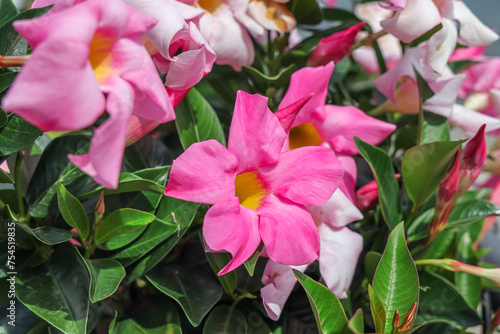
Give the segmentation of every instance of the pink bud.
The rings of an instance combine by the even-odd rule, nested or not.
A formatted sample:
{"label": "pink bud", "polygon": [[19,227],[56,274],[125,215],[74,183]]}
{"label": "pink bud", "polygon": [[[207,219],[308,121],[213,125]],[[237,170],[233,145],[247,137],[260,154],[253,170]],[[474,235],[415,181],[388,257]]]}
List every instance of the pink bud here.
{"label": "pink bud", "polygon": [[486,125],[484,123],[474,137],[467,142],[462,154],[460,166],[460,173],[459,192],[460,196],[464,194],[475,181],[483,169],[486,164],[487,152],[487,148],[484,134]]}
{"label": "pink bud", "polygon": [[360,22],[347,29],[340,31],[320,40],[316,47],[313,51],[308,61],[308,64],[313,66],[326,65],[328,62],[333,61],[337,63],[345,57],[349,52],[359,31],[365,26],[365,22]]}
{"label": "pink bud", "polygon": [[416,312],[418,303],[416,302],[415,302],[410,309],[406,315],[404,316],[403,321],[401,325],[398,330],[399,331],[397,332],[411,329],[415,320],[416,316]]}
{"label": "pink bud", "polygon": [[295,118],[304,105],[314,96],[314,91],[308,95],[302,98],[287,106],[280,109],[273,114],[277,117],[285,131],[285,132],[289,132],[295,119]]}

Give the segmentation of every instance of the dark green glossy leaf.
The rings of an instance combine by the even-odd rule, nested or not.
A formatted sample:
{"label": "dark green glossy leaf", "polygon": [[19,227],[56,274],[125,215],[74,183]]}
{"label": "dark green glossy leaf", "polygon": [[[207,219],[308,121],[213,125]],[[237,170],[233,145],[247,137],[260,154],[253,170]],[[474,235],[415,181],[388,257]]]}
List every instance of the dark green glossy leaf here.
{"label": "dark green glossy leaf", "polygon": [[115,254],[113,258],[119,261],[126,267],[136,261],[171,236],[179,237],[187,230],[194,218],[200,204],[196,203],[188,202],[169,197],[163,197],[156,213],[157,219],[150,224],[142,235],[129,246]]}
{"label": "dark green glossy leaf", "polygon": [[370,302],[370,307],[373,320],[375,327],[377,333],[383,333],[384,331],[385,323],[387,315],[386,312],[385,307],[376,292],[371,285],[368,285],[368,291]]}
{"label": "dark green glossy leaf", "polygon": [[245,334],[249,333],[248,325],[246,320],[243,314],[236,308],[225,305],[220,305],[215,308],[209,315],[203,329],[203,334],[229,334],[238,333]]}
{"label": "dark green glossy leaf", "polygon": [[232,257],[227,253],[213,253],[207,252],[206,255],[209,263],[212,268],[217,276],[224,290],[228,295],[232,295],[237,285],[237,275],[235,271],[232,271],[226,274],[222,275],[218,275],[218,272],[228,264]]}
{"label": "dark green glossy leaf", "polygon": [[18,116],[11,113],[8,117],[8,123],[4,127],[0,129],[0,156],[6,156],[22,149],[33,142],[41,135],[41,131],[39,129],[28,123]]}
{"label": "dark green glossy leaf", "polygon": [[88,260],[82,258],[87,267],[90,277],[90,287],[89,292],[90,300],[95,303],[108,297],[116,291],[120,283],[125,276],[125,270],[119,262],[111,259],[98,259]]}
{"label": "dark green glossy leaf", "polygon": [[148,301],[149,307],[143,308],[140,309],[138,314],[134,313],[132,318],[122,320],[118,322],[113,326],[110,325],[109,334],[181,334],[182,332],[178,313],[174,305],[168,301],[154,299]]}
{"label": "dark green glossy leaf", "polygon": [[86,213],[80,201],[67,191],[67,190],[61,183],[57,183],[57,193],[58,203],[59,209],[65,221],[72,227],[76,229],[82,240],[86,240],[89,233],[89,221]]}
{"label": "dark green glossy leaf", "polygon": [[187,149],[191,144],[211,139],[215,139],[225,146],[226,142],[225,135],[219,120],[214,110],[201,94],[193,87],[176,109],[176,118],[175,123],[184,149]]}
{"label": "dark green glossy leaf", "polygon": [[139,228],[152,222],[156,217],[152,214],[137,210],[127,208],[114,211],[104,218],[104,219],[95,231],[95,240],[96,244],[101,244],[119,235],[129,233]]}
{"label": "dark green glossy leaf", "polygon": [[362,309],[358,309],[350,320],[349,319],[348,328],[355,334],[360,334],[364,333],[364,324],[363,313]]}
{"label": "dark green glossy leaf", "polygon": [[353,138],[361,154],[369,164],[377,184],[380,204],[384,218],[388,226],[391,231],[399,222],[400,224],[402,218],[401,207],[401,200],[398,183],[396,179],[394,170],[391,159],[386,152],[363,141],[357,137]]}
{"label": "dark green glossy leaf", "polygon": [[443,322],[459,327],[471,327],[482,324],[482,320],[464,299],[453,285],[443,277],[431,272],[425,271],[420,273],[419,277],[422,290],[420,296],[420,302],[417,316],[416,323],[420,323],[427,321],[428,323]]}
{"label": "dark green glossy leaf", "polygon": [[73,247],[58,247],[48,262],[43,265],[33,268],[27,268],[19,272],[16,281],[16,291],[18,299],[32,311],[40,317],[59,329],[66,333],[86,334],[89,311],[89,276],[85,265]]}
{"label": "dark green glossy leaf", "polygon": [[198,326],[205,316],[220,299],[223,291],[219,284],[206,275],[202,275],[198,273],[191,268],[183,267],[166,267],[160,268],[158,266],[152,271],[146,275],[147,279],[158,289],[178,302],[184,311],[187,317],[193,326]]}
{"label": "dark green glossy leaf", "polygon": [[10,184],[14,183],[14,181],[9,173],[7,173],[2,169],[0,169],[0,183],[10,183]]}
{"label": "dark green glossy leaf", "polygon": [[423,144],[440,141],[449,141],[450,139],[449,126],[447,120],[447,118],[436,114],[424,111],[423,120],[422,132],[421,137],[421,144]]}
{"label": "dark green glossy leaf", "polygon": [[144,231],[147,227],[147,225],[144,225],[133,231],[126,234],[124,234],[117,236],[102,244],[101,244],[97,246],[101,249],[108,250],[115,250],[123,247],[129,244],[140,236]]}
{"label": "dark green glossy leaf", "polygon": [[58,212],[57,197],[57,182],[63,184],[70,193],[77,197],[82,193],[88,192],[88,189],[95,189],[97,186],[93,180],[75,166],[69,162],[68,154],[82,154],[88,151],[89,136],[81,135],[65,135],[52,140],[45,149],[36,168],[28,188],[26,200],[31,205],[30,210],[30,215],[39,219]]}
{"label": "dark green glossy leaf", "polygon": [[376,271],[373,282],[373,288],[377,293],[386,311],[386,318],[385,322],[384,333],[391,333],[392,327],[392,321],[395,311],[399,310],[400,313],[405,312],[410,309],[415,302],[418,302],[419,294],[419,287],[418,276],[415,264],[407,247],[404,232],[404,221],[396,226],[389,236],[386,249],[383,254]]}
{"label": "dark green glossy leaf", "polygon": [[74,236],[70,231],[57,228],[49,226],[45,226],[39,227],[33,229],[25,225],[26,224],[16,223],[16,227],[21,229],[30,235],[34,237],[45,244],[50,245],[60,244],[69,240]]}
{"label": "dark green glossy leaf", "polygon": [[[4,73],[0,74],[0,94],[8,88],[10,87],[14,80],[17,75],[17,72],[6,72],[8,73]],[[2,112],[4,112],[3,110],[2,108]]]}
{"label": "dark green glossy leaf", "polygon": [[406,151],[402,160],[402,176],[409,196],[413,203],[418,207],[429,199],[438,189],[441,181],[448,171],[457,151],[464,141],[455,141],[453,142],[435,142],[416,146]]}
{"label": "dark green glossy leaf", "polygon": [[267,76],[254,67],[250,67],[244,66],[242,68],[243,72],[247,73],[254,82],[259,90],[264,93],[269,87],[273,87],[278,89],[285,86],[289,81],[292,74],[297,70],[297,66],[294,64],[290,64],[287,68],[283,69],[280,73],[275,76]]}
{"label": "dark green glossy leaf", "polygon": [[374,251],[370,251],[366,253],[364,262],[365,266],[366,277],[367,277],[369,281],[372,281],[376,271],[377,266],[380,261],[382,254],[379,253]]}
{"label": "dark green glossy leaf", "polygon": [[38,17],[48,12],[52,6],[40,8],[35,8],[27,10],[7,20],[4,24],[0,26],[0,36],[2,36],[0,43],[0,55],[6,55],[7,53],[12,47],[19,36],[19,35],[12,25],[13,22],[19,20],[30,19]]}
{"label": "dark green glossy leaf", "polygon": [[[446,225],[445,230],[452,229],[474,223],[489,216],[500,216],[500,207],[493,204],[485,200],[464,200],[459,199],[452,212]],[[420,240],[426,237],[427,233],[427,227],[431,220],[434,214],[434,209],[429,209],[416,218],[408,230],[409,241],[413,241]]]}
{"label": "dark green glossy leaf", "polygon": [[18,14],[19,12],[15,5],[14,4],[11,0],[0,0],[0,26],[4,25],[7,22]]}
{"label": "dark green glossy leaf", "polygon": [[[481,278],[467,273],[455,272],[455,282],[457,289],[473,309],[476,309],[481,299]],[[469,232],[465,232],[461,238],[457,246],[457,251],[455,257],[456,260],[467,264],[477,266],[477,260],[473,249],[472,248],[474,242],[472,240]]]}
{"label": "dark green glossy leaf", "polygon": [[356,23],[361,21],[359,19],[353,12],[337,8],[323,8],[324,19],[326,20],[333,21],[352,22]]}
{"label": "dark green glossy leaf", "polygon": [[317,325],[320,333],[335,334],[350,333],[348,326],[348,320],[341,304],[337,297],[325,286],[313,280],[306,275],[296,270],[294,270],[295,275],[305,290],[316,320]]}
{"label": "dark green glossy leaf", "polygon": [[292,0],[286,4],[288,8],[291,12],[295,18],[298,24],[305,24],[310,25],[317,24],[321,22],[323,18],[323,13],[316,0]]}

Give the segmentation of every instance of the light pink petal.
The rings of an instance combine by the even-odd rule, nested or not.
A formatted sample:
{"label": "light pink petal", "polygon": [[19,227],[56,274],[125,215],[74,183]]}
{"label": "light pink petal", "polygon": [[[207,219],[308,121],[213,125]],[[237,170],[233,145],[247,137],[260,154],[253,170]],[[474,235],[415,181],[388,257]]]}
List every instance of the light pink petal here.
{"label": "light pink petal", "polygon": [[443,27],[437,32],[430,37],[427,47],[427,56],[429,65],[437,72],[441,73],[444,69],[448,62],[448,61],[456,46],[457,38],[457,29],[455,23],[448,19],[443,18],[442,23]]}
{"label": "light pink petal", "polygon": [[470,10],[463,1],[448,1],[452,8],[452,19],[457,19],[460,23],[459,43],[469,46],[486,46],[498,40],[499,36],[493,31],[481,22]]}
{"label": "light pink petal", "polygon": [[135,143],[161,124],[157,121],[148,120],[138,116],[132,115],[129,122],[127,129],[126,140],[126,146],[129,146]]}
{"label": "light pink petal", "polygon": [[361,235],[350,230],[346,227],[339,229],[332,229],[323,224],[319,226],[319,230],[321,243],[321,249],[319,261],[321,274],[328,288],[340,299],[347,298],[347,293],[353,278],[358,258],[363,248],[363,239]]}
{"label": "light pink petal", "polygon": [[214,251],[225,251],[231,253],[232,257],[231,261],[219,272],[219,275],[223,275],[235,269],[241,265],[253,255],[260,243],[258,215],[252,210],[240,205],[237,197],[233,197],[219,202],[210,208],[205,215],[203,229],[203,235],[208,247]]}
{"label": "light pink petal", "polygon": [[327,203],[321,206],[308,206],[307,208],[311,214],[314,220],[317,224],[322,223],[334,228],[341,228],[352,222],[363,219],[363,215],[356,207],[346,196],[340,189],[337,189]]}
{"label": "light pink petal", "polygon": [[52,13],[63,10],[63,9],[67,8],[84,1],[85,0],[34,0],[32,5],[31,8],[39,8],[48,6],[54,4],[54,6],[50,11],[50,13]]}
{"label": "light pink petal", "polygon": [[403,42],[408,43],[419,37],[440,23],[441,23],[441,16],[438,10],[432,0],[410,0],[406,5],[405,9],[398,12],[391,18],[381,21],[381,26],[388,32],[398,38]]}
{"label": "light pink petal", "polygon": [[93,177],[96,182],[110,189],[116,189],[118,185],[118,181],[125,147],[127,127],[132,114],[133,104],[133,94],[131,86],[120,78],[114,77],[109,80],[107,90],[107,105],[106,109],[110,116],[103,124],[96,129],[90,145],[89,153],[82,155],[70,155],[69,160],[84,172]]}
{"label": "light pink petal", "polygon": [[306,269],[307,265],[297,267],[293,267],[277,263],[271,260],[268,260],[262,278],[262,282],[265,286],[261,290],[261,296],[263,300],[263,303],[269,317],[273,320],[278,321],[284,306],[297,281],[292,269],[296,269],[302,272]]}
{"label": "light pink petal", "polygon": [[355,203],[355,189],[357,178],[357,168],[355,160],[351,156],[347,155],[337,155],[338,158],[342,163],[344,167],[344,175],[342,180],[339,185],[339,189],[343,192],[352,203]]}
{"label": "light pink petal", "polygon": [[500,109],[500,89],[491,89],[490,91],[491,97],[493,101],[494,104],[499,111]]}
{"label": "light pink petal", "polygon": [[33,53],[31,58],[21,71],[2,102],[2,107],[7,111],[15,113],[38,127],[43,131],[66,131],[79,130],[87,127],[94,123],[99,116],[104,112],[105,100],[93,71],[88,60],[88,48],[80,43],[67,41],[62,43],[58,40],[50,40],[40,45]]}
{"label": "light pink petal", "polygon": [[167,186],[165,190],[165,195],[189,201],[210,204],[214,204],[218,202],[235,196],[235,174],[237,166],[237,160],[234,155],[230,152],[218,142],[214,140],[210,140],[199,143],[192,144],[182,155],[175,159],[172,165]]}
{"label": "light pink petal", "polygon": [[281,149],[286,138],[286,134],[279,121],[269,109],[267,105],[268,98],[258,95],[251,95],[243,91],[238,91],[236,101],[235,107],[230,129],[228,143],[228,149],[238,158],[238,173],[255,170],[261,167],[277,163],[280,156]]}
{"label": "light pink petal", "polygon": [[205,13],[203,9],[195,7],[194,4],[195,0],[192,1],[192,3],[188,3],[191,1],[183,1],[187,3],[184,3],[180,1],[173,1],[174,6],[177,11],[185,21],[189,23],[192,22],[198,26],[199,20]]}
{"label": "light pink petal", "polygon": [[293,123],[298,113],[304,106],[314,95],[314,93],[310,93],[310,94],[298,100],[290,105],[284,107],[276,111],[274,114],[280,122],[285,132],[289,133]]}
{"label": "light pink petal", "polygon": [[364,22],[360,22],[346,29],[321,39],[313,51],[307,63],[313,66],[321,65],[325,65],[332,60],[335,63],[340,62],[349,52],[355,41],[356,36],[366,23]]}
{"label": "light pink petal", "polygon": [[303,123],[310,122],[314,119],[322,120],[324,117],[324,111],[322,110],[326,100],[328,84],[334,68],[333,62],[332,62],[324,66],[312,67],[306,67],[299,70],[292,74],[289,87],[285,95],[279,105],[279,110],[294,103],[298,97],[302,97],[314,93],[314,95],[311,99],[302,109],[295,119],[293,126],[299,125]]}
{"label": "light pink petal", "polygon": [[283,196],[295,202],[306,205],[321,205],[327,202],[339,184],[342,179],[344,172],[342,164],[330,149],[323,147],[303,147],[282,153],[278,165],[261,168],[261,176],[265,185],[272,193]]}
{"label": "light pink petal", "polygon": [[490,132],[494,130],[500,129],[500,120],[480,113],[462,106],[454,103],[451,114],[448,118],[449,122],[457,126],[467,135],[471,135],[475,134],[482,125],[486,123],[486,133]]}
{"label": "light pink petal", "polygon": [[360,153],[352,137],[357,136],[363,140],[373,145],[377,145],[388,136],[396,129],[395,125],[374,118],[367,115],[359,109],[353,106],[343,106],[325,105],[326,118],[323,123],[318,124],[322,136],[332,147],[334,151],[340,154],[356,155]]}
{"label": "light pink petal", "polygon": [[[229,65],[239,72],[242,66],[249,66],[253,63],[254,57],[254,49],[252,39],[244,27],[235,20],[229,8],[225,8],[217,11],[216,15],[204,15],[200,20],[200,30],[217,56],[216,63],[222,65]],[[226,34],[229,30],[232,34]]]}
{"label": "light pink petal", "polygon": [[361,187],[356,191],[356,205],[359,210],[363,212],[366,212],[372,208],[377,204],[379,200],[378,193],[378,188],[377,184],[375,180],[373,180]]}
{"label": "light pink petal", "polygon": [[404,9],[406,5],[408,0],[385,0],[378,4],[381,6],[387,9],[393,10],[400,11]]}
{"label": "light pink petal", "polygon": [[459,88],[465,77],[464,73],[459,75],[454,75],[447,79],[442,80],[438,82],[428,84],[435,93],[432,97],[425,101],[423,105],[423,108],[429,111],[433,112],[442,116],[449,117],[452,112],[453,106],[457,98]]}
{"label": "light pink petal", "polygon": [[264,198],[264,203],[259,209],[260,224],[259,227],[260,235],[265,246],[268,256],[274,261],[278,263],[295,266],[309,264],[318,258],[320,246],[319,241],[318,231],[310,214],[305,207],[296,204],[284,198],[273,195],[269,195]]}
{"label": "light pink petal", "polygon": [[459,61],[464,60],[475,60],[480,61],[485,60],[484,51],[485,53],[486,47],[487,46],[477,46],[475,47],[459,48],[455,50],[449,60],[451,62]]}

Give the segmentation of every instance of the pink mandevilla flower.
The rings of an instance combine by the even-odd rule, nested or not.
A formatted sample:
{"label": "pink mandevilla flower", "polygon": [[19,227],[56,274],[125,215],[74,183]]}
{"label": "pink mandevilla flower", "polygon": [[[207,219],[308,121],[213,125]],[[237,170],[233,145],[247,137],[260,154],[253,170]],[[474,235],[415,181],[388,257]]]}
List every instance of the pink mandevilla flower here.
{"label": "pink mandevilla flower", "polygon": [[[174,119],[175,115],[168,96],[151,59],[141,42],[141,36],[156,24],[156,19],[138,12],[119,0],[89,0],[61,10],[39,19],[14,22],[14,26],[33,48],[33,53],[2,102],[3,108],[19,115],[44,131],[71,131],[83,129],[93,124],[106,110],[110,117],[95,130],[88,154],[77,156],[71,155],[70,160],[83,171],[108,188],[116,188],[126,141],[127,126],[132,115],[155,121],[164,122]],[[25,97],[29,91],[30,99]]]}
{"label": "pink mandevilla flower", "polygon": [[342,164],[330,149],[319,147],[310,147],[292,151],[282,152],[286,134],[279,121],[267,106],[267,98],[239,91],[237,98],[228,141],[228,150],[215,140],[193,144],[173,163],[165,194],[180,199],[213,205],[207,212],[204,220],[203,234],[208,247],[214,251],[227,251],[234,257],[218,274],[223,275],[243,264],[255,251],[262,241],[266,248],[267,255],[275,262],[290,265],[305,265],[317,259],[320,249],[318,230],[305,205],[321,205],[327,202],[337,187],[343,175]]}

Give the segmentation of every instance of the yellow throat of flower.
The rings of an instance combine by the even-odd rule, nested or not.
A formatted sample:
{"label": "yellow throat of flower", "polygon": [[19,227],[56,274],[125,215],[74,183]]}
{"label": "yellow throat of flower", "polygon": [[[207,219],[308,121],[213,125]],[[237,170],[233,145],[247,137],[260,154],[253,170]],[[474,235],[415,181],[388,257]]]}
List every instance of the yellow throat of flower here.
{"label": "yellow throat of flower", "polygon": [[264,187],[258,175],[258,171],[250,171],[252,172],[247,172],[236,175],[235,184],[235,193],[238,198],[241,205],[250,209],[255,210],[259,208],[261,204],[263,198],[269,193]]}
{"label": "yellow throat of flower", "polygon": [[91,65],[98,80],[100,84],[104,83],[105,79],[110,76],[116,73],[117,71],[112,64],[113,59],[111,50],[114,43],[115,43],[116,39],[111,37],[107,37],[100,33],[96,32],[92,41],[89,48],[90,49],[89,60]]}
{"label": "yellow throat of flower", "polygon": [[199,0],[198,3],[198,5],[207,11],[211,13],[213,13],[217,11],[221,6],[223,2],[223,0]]}
{"label": "yellow throat of flower", "polygon": [[308,146],[316,146],[320,145],[324,141],[320,134],[312,123],[305,123],[291,129],[289,134],[290,150],[297,148]]}

